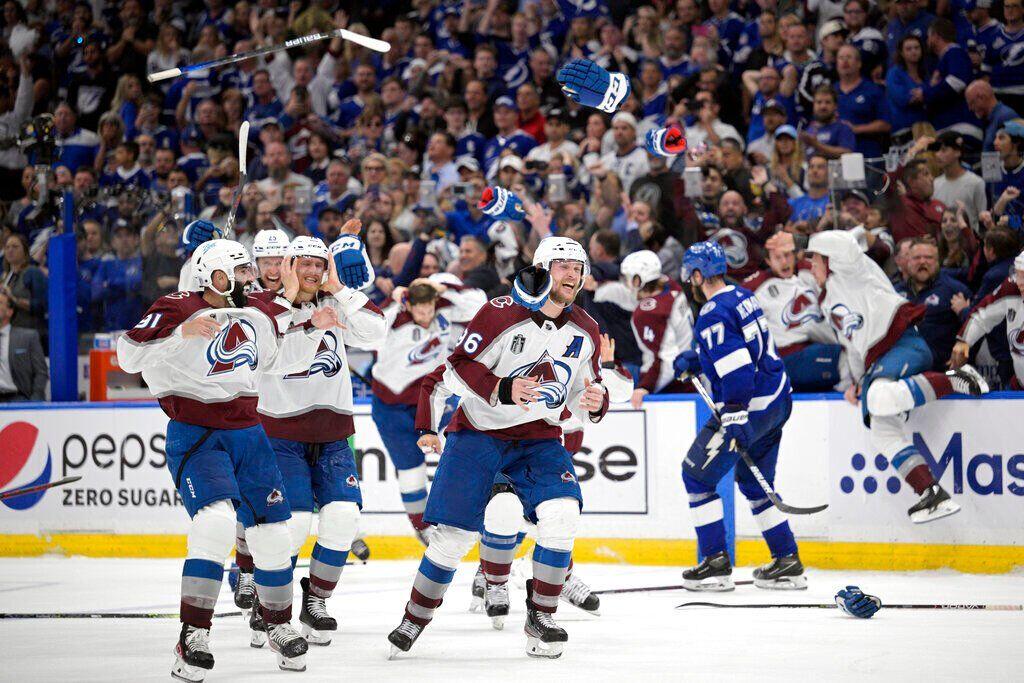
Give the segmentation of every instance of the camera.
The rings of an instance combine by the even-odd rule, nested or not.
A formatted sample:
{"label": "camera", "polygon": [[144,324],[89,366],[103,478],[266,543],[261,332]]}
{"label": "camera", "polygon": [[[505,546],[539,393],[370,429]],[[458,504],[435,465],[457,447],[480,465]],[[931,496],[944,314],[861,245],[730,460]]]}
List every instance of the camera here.
{"label": "camera", "polygon": [[460,182],[452,185],[452,194],[455,199],[465,199],[469,197],[473,189],[473,183]]}

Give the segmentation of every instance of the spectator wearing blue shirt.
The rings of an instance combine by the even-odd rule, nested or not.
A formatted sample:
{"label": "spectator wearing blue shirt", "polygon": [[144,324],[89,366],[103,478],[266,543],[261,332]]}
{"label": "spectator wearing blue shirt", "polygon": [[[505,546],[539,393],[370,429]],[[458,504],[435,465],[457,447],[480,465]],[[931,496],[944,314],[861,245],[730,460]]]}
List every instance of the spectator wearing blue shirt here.
{"label": "spectator wearing blue shirt", "polygon": [[837,159],[844,153],[852,152],[856,146],[856,137],[850,125],[838,119],[837,104],[838,97],[836,92],[830,85],[822,85],[814,92],[813,109],[814,120],[799,134],[800,141],[805,146],[807,157],[817,152],[831,159]]}
{"label": "spectator wearing blue shirt", "polygon": [[967,143],[976,150],[982,144],[983,132],[978,121],[969,110],[964,93],[972,78],[973,66],[965,49],[955,43],[956,37],[954,24],[946,18],[935,20],[929,28],[927,36],[928,46],[932,53],[938,56],[938,63],[929,80],[921,88],[928,117],[938,133],[950,130],[963,135]]}
{"label": "spectator wearing blue shirt", "polygon": [[497,128],[497,135],[489,140],[484,148],[483,168],[487,177],[492,178],[496,176],[498,168],[498,159],[505,150],[511,150],[516,156],[523,157],[537,144],[536,140],[518,127],[518,109],[511,97],[503,96],[495,101],[493,113],[494,124]]}
{"label": "spectator wearing blue shirt", "polygon": [[862,64],[859,50],[852,45],[844,45],[837,52],[838,94],[838,109],[840,119],[849,124],[856,136],[856,151],[868,158],[879,158],[882,153],[882,141],[891,129],[884,90],[872,81],[862,78]]}
{"label": "spectator wearing blue shirt", "polygon": [[251,122],[254,127],[259,128],[270,120],[277,121],[285,109],[277,96],[268,71],[264,69],[260,69],[253,74],[253,101],[245,117]]}
{"label": "spectator wearing blue shirt", "polygon": [[868,24],[871,5],[868,0],[847,0],[843,7],[843,22],[849,34],[849,42],[857,48],[861,55],[863,73],[865,77],[874,80],[873,76],[876,70],[884,74],[887,59],[885,38],[877,28]]}
{"label": "spectator wearing blue shirt", "polygon": [[58,151],[56,165],[66,166],[73,173],[81,166],[89,166],[93,164],[100,147],[100,140],[98,135],[90,130],[85,130],[77,126],[77,115],[73,108],[66,102],[61,102],[54,111],[54,126]]}
{"label": "spectator wearing blue shirt", "polygon": [[1009,202],[1003,210],[1007,214],[1018,217],[1024,214],[1024,201],[1022,201],[1020,192],[1024,190],[1024,119],[1015,119],[1006,123],[996,136],[995,143],[995,148],[999,155],[1002,171],[1002,180],[993,185],[993,200],[998,201],[1008,187],[1018,189],[1018,195]]}
{"label": "spectator wearing blue shirt", "polygon": [[745,73],[744,83],[753,98],[753,104],[750,114],[750,123],[748,128],[746,141],[749,143],[763,136],[765,132],[764,111],[769,105],[773,107],[781,107],[786,116],[784,123],[794,124],[797,120],[796,105],[792,97],[786,97],[780,92],[781,78],[778,70],[771,66],[763,66],[757,74],[756,85],[753,78],[747,78]]}
{"label": "spectator wearing blue shirt", "polygon": [[926,120],[922,87],[926,76],[923,69],[924,47],[921,39],[913,35],[907,35],[900,40],[894,63],[888,70],[886,78],[886,94],[893,132],[892,136],[894,144],[904,144],[911,140],[913,124]]}
{"label": "spectator wearing blue shirt", "polygon": [[454,211],[444,212],[447,223],[447,231],[457,244],[461,242],[462,238],[468,235],[473,236],[486,245],[489,241],[488,230],[494,220],[482,212],[478,206],[477,200],[482,194],[484,187],[483,181],[478,177],[472,181],[473,185],[470,195],[466,198],[458,198],[454,203]]}
{"label": "spectator wearing blue shirt", "polygon": [[912,239],[908,252],[907,265],[908,278],[905,285],[907,297],[911,303],[925,306],[925,317],[917,323],[918,330],[932,351],[933,361],[932,371],[945,371],[958,331],[966,317],[969,310],[965,307],[959,315],[954,308],[953,301],[957,294],[969,300],[972,294],[968,287],[940,270],[939,249],[932,237],[918,237]]}
{"label": "spectator wearing blue shirt", "polygon": [[815,153],[809,158],[806,176],[807,185],[806,194],[788,199],[791,210],[790,221],[795,222],[806,221],[812,226],[816,225],[819,219],[825,212],[829,204],[828,159],[819,153]]}
{"label": "spectator wearing blue shirt", "polygon": [[464,101],[460,99],[456,99],[447,104],[444,114],[447,132],[456,140],[455,154],[456,158],[470,156],[478,162],[482,156],[484,147],[486,143],[486,138],[478,132],[469,130],[467,125],[468,115],[467,107]]}
{"label": "spectator wearing blue shirt", "polygon": [[121,141],[114,150],[116,167],[113,172],[103,174],[99,180],[100,187],[108,188],[113,190],[132,188],[139,190],[149,190],[153,181],[151,175],[138,164],[139,151],[138,144],[133,141]]}
{"label": "spectator wearing blue shirt", "polygon": [[1018,118],[1019,114],[1011,108],[997,99],[993,88],[987,80],[979,79],[971,83],[965,92],[966,96],[966,101],[973,114],[979,119],[984,127],[984,133],[982,147],[983,151],[995,151],[994,141],[997,134],[1006,122]]}
{"label": "spectator wearing blue shirt", "polygon": [[139,250],[139,236],[127,220],[120,218],[114,228],[112,243],[114,253],[112,257],[102,260],[92,282],[92,301],[102,306],[103,314],[103,330],[108,331],[131,329],[142,315],[144,308],[141,292],[142,288],[142,259]]}
{"label": "spectator wearing blue shirt", "polygon": [[896,0],[896,14],[889,21],[886,28],[886,42],[888,53],[893,56],[896,52],[899,42],[905,35],[910,34],[916,35],[923,40],[925,40],[927,29],[935,19],[934,15],[926,11],[921,10],[917,0]]}
{"label": "spectator wearing blue shirt", "polygon": [[[353,80],[356,90],[355,94],[339,102],[333,116],[333,121],[336,126],[343,130],[352,128],[365,107],[368,99],[374,95],[377,84],[376,70],[370,64],[361,64],[355,68]],[[256,92],[254,80],[254,93]]]}

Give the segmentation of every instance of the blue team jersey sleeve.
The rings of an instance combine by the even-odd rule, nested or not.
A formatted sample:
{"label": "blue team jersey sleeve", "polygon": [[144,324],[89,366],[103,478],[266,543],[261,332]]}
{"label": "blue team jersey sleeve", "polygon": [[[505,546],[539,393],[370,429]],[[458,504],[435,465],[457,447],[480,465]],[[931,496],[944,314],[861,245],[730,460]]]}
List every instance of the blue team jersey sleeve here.
{"label": "blue team jersey sleeve", "polygon": [[720,302],[710,302],[702,308],[695,327],[695,340],[704,374],[711,379],[716,399],[725,404],[747,405],[754,394],[756,368],[735,310],[725,306]]}

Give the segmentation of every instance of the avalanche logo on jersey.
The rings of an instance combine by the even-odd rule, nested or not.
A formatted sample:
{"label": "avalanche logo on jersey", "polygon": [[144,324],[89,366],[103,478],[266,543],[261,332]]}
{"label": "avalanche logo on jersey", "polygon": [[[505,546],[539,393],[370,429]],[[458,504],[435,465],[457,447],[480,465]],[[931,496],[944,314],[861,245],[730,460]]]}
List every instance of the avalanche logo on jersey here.
{"label": "avalanche logo on jersey", "polygon": [[809,290],[802,290],[784,307],[782,314],[782,321],[786,326],[790,330],[800,327],[806,323],[816,323],[824,320],[824,316],[813,293]]}
{"label": "avalanche logo on jersey", "polygon": [[723,228],[714,233],[711,238],[722,246],[726,254],[727,265],[731,269],[738,269],[747,265],[749,259],[748,254],[748,242],[746,237],[740,232],[727,228]]}
{"label": "avalanche logo on jersey", "polygon": [[1024,325],[1010,332],[1008,336],[1010,340],[1011,351],[1019,355],[1024,355]]}
{"label": "avalanche logo on jersey", "polygon": [[307,371],[295,373],[285,376],[285,379],[303,379],[320,372],[326,377],[333,377],[342,369],[343,363],[337,351],[339,343],[337,337],[333,331],[327,331],[321,339],[318,349]]}
{"label": "avalanche logo on jersey", "polygon": [[555,409],[563,405],[567,398],[569,385],[572,374],[570,366],[563,362],[554,360],[550,354],[545,351],[541,358],[530,364],[519,367],[509,374],[513,377],[536,377],[540,383],[537,392],[541,395],[541,399],[549,409]]}
{"label": "avalanche logo on jersey", "polygon": [[830,312],[830,317],[831,323],[835,330],[840,333],[849,340],[851,340],[855,331],[862,328],[864,320],[862,315],[851,311],[848,307],[843,304],[838,304],[833,306]]}
{"label": "avalanche logo on jersey", "polygon": [[252,323],[244,319],[230,320],[229,325],[218,334],[207,347],[207,359],[211,366],[208,376],[230,372],[241,365],[248,365],[251,370],[256,370],[258,363],[258,353],[256,343],[256,333]]}

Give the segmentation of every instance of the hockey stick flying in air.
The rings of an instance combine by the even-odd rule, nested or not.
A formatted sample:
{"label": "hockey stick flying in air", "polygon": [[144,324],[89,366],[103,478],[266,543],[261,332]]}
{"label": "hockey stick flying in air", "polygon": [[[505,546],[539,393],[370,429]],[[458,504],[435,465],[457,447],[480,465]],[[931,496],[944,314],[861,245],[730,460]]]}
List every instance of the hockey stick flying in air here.
{"label": "hockey stick flying in air", "polygon": [[224,239],[233,239],[233,233],[236,216],[241,200],[247,176],[247,149],[250,125],[249,121],[243,121],[239,130],[239,146],[238,150],[239,172],[238,182],[223,232]]}
{"label": "hockey stick flying in air", "polygon": [[[782,501],[746,451],[738,448],[738,452],[758,483],[772,503],[782,512],[795,515],[806,514],[812,514],[822,511],[827,508],[828,504],[805,508],[788,505]],[[718,412],[710,395],[697,377],[691,377],[691,383],[715,417],[719,418]]]}
{"label": "hockey stick flying in air", "polygon": [[388,53],[391,48],[390,44],[386,41],[370,37],[344,29],[337,29],[327,33],[314,33],[294,38],[277,45],[267,46],[249,51],[203,62],[157,72],[147,75],[150,83],[177,77],[193,71],[219,67],[229,64],[309,44],[338,37],[380,53]]}

